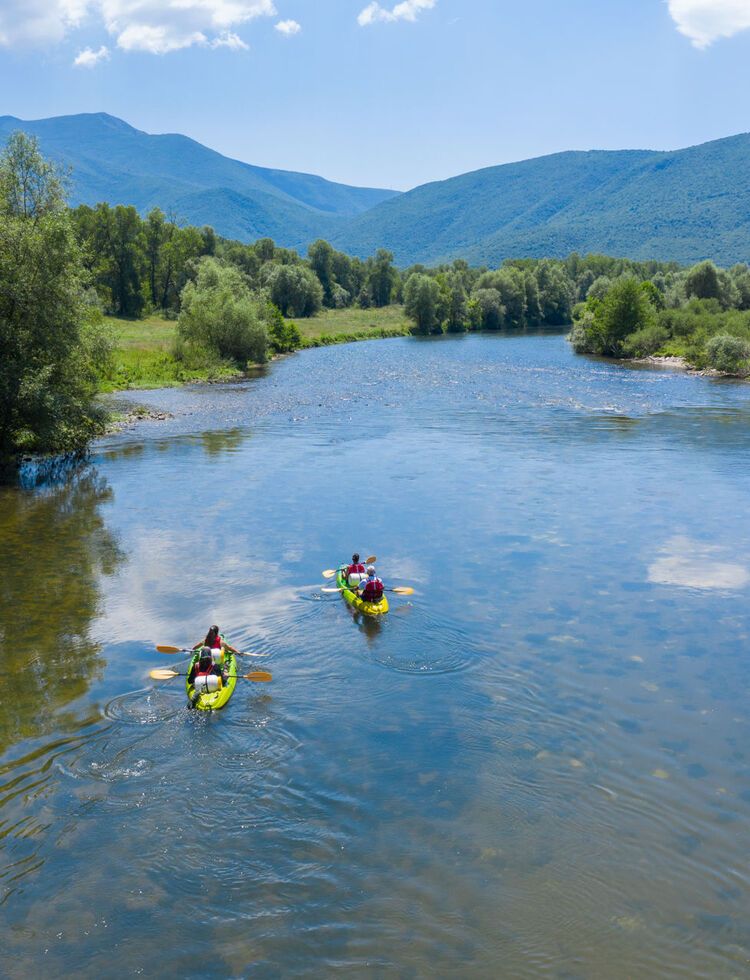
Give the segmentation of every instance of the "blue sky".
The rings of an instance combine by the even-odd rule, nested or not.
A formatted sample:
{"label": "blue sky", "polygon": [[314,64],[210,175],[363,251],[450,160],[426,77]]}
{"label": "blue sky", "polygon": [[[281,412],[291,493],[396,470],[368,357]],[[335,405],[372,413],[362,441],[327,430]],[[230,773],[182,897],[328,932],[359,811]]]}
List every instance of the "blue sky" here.
{"label": "blue sky", "polygon": [[568,149],[613,148],[675,148],[750,130],[750,0],[408,0],[371,3],[367,0],[0,0],[0,113],[27,118],[106,110],[149,132],[181,132],[231,156],[261,165],[311,172],[348,183],[405,188],[482,167]]}

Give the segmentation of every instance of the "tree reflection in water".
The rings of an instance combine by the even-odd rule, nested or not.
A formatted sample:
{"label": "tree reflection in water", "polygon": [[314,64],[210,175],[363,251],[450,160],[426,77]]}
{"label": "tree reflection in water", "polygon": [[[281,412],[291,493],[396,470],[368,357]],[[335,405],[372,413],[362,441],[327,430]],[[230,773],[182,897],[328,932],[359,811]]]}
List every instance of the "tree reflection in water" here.
{"label": "tree reflection in water", "polygon": [[17,741],[60,729],[60,712],[85,693],[104,664],[90,635],[91,625],[99,609],[101,576],[114,573],[122,555],[100,512],[102,504],[112,498],[111,488],[88,466],[60,482],[32,491],[6,487],[0,488],[0,640],[3,652],[3,687],[6,692],[0,717],[0,745],[3,751]]}

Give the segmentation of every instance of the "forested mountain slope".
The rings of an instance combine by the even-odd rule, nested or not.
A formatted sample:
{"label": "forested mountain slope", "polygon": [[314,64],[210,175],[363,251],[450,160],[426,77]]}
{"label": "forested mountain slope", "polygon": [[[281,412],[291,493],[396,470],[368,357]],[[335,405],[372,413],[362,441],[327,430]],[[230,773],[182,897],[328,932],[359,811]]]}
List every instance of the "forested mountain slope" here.
{"label": "forested mountain slope", "polygon": [[379,205],[348,222],[334,233],[334,245],[354,254],[369,254],[376,245],[391,248],[399,264],[432,263],[461,256],[473,263],[496,264],[509,256],[562,257],[573,251],[593,251],[639,259],[673,260],[690,263],[709,257],[724,265],[750,260],[750,135],[745,134],[673,152],[633,151],[568,152],[479,171],[421,187]]}
{"label": "forested mountain slope", "polygon": [[195,224],[211,223],[220,234],[247,240],[261,236],[274,237],[281,245],[304,247],[317,236],[327,236],[338,223],[394,195],[394,191],[352,187],[331,182],[317,176],[256,167],[226,157],[186,137],[176,134],[148,135],[117,118],[101,113],[58,117],[28,122],[9,116],[0,117],[0,143],[18,128],[37,137],[44,155],[72,168],[71,204],[107,202],[111,204],[133,204],[143,213],[155,205],[175,213],[178,219]]}
{"label": "forested mountain slope", "polygon": [[43,153],[73,168],[71,203],[134,204],[142,214],[156,205],[185,223],[212,225],[221,235],[246,241],[268,236],[280,245],[305,251],[310,241],[323,236],[343,251],[364,257],[383,247],[393,251],[399,265],[436,263],[461,256],[474,264],[497,265],[508,257],[562,257],[574,251],[692,263],[709,257],[723,265],[750,260],[750,135],[744,134],[673,152],[637,151],[568,152],[485,169],[419,187],[405,194],[338,184],[311,175],[260,168],[229,159],[181,135],[150,136],[105,113],[24,122],[9,116],[0,117],[0,143],[16,128],[37,135]]}

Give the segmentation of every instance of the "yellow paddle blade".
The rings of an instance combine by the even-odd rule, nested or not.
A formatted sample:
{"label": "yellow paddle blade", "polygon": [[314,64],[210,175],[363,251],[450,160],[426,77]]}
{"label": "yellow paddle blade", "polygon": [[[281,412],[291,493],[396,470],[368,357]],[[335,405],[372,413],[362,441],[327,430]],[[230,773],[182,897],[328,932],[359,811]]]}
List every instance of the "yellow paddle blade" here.
{"label": "yellow paddle blade", "polygon": [[255,671],[244,675],[244,678],[256,682],[270,682],[273,678],[271,673],[266,671]]}
{"label": "yellow paddle blade", "polygon": [[390,590],[393,592],[402,595],[407,595],[405,596],[413,595],[415,591],[413,587],[396,587]]}
{"label": "yellow paddle blade", "polygon": [[184,652],[183,648],[179,648],[174,646],[168,645],[157,645],[156,650],[161,653],[168,654],[176,654]]}
{"label": "yellow paddle blade", "polygon": [[152,669],[149,674],[150,677],[155,680],[168,680],[180,675],[176,672],[168,669]]}
{"label": "yellow paddle blade", "polygon": [[327,579],[333,578],[336,574],[336,570],[330,569],[322,571],[322,576]]}
{"label": "yellow paddle blade", "polygon": [[369,565],[370,564],[374,564],[378,561],[376,556],[371,556],[366,559],[366,560],[365,564]]}

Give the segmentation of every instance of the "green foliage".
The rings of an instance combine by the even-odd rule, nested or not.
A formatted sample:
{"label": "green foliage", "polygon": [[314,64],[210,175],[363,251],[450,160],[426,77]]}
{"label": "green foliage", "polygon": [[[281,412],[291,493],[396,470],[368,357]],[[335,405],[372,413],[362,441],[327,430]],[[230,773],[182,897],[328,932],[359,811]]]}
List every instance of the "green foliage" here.
{"label": "green foliage", "polygon": [[622,343],[623,353],[628,357],[638,358],[649,357],[662,348],[669,339],[669,334],[666,328],[656,323],[642,328],[629,335]]}
{"label": "green foliage", "polygon": [[750,367],[750,342],[739,337],[723,333],[711,337],[706,344],[706,352],[709,364],[719,371],[730,374],[747,374]]}
{"label": "green foliage", "polygon": [[298,349],[302,346],[302,337],[298,328],[293,322],[285,320],[279,309],[271,304],[268,304],[268,328],[271,347],[272,351],[277,354],[291,352]]}
{"label": "green foliage", "polygon": [[440,315],[441,299],[440,287],[435,278],[419,273],[414,273],[408,279],[404,288],[404,305],[407,316],[414,321],[417,333],[425,335],[442,332]]}
{"label": "green foliage", "polygon": [[300,265],[268,265],[265,281],[271,300],[284,316],[311,317],[322,308],[323,289],[314,272]]}
{"label": "green foliage", "polygon": [[187,284],[182,295],[182,307],[178,323],[178,338],[189,347],[211,351],[243,368],[249,363],[263,363],[267,359],[268,337],[267,323],[269,316],[267,304],[251,292],[246,280],[237,269],[223,264],[214,258],[206,257],[200,263],[195,281]]}
{"label": "green foliage", "polygon": [[53,167],[42,158],[35,141],[20,133],[12,135],[0,160],[0,459],[5,463],[16,454],[29,451],[50,452],[80,451],[104,427],[104,413],[96,406],[97,366],[108,358],[108,336],[96,324],[101,314],[86,302],[86,274],[70,216],[64,202],[63,186]]}
{"label": "green foliage", "polygon": [[637,279],[632,276],[616,282],[609,290],[603,300],[588,300],[584,315],[579,321],[572,340],[577,351],[620,357],[625,353],[623,343],[630,335],[647,329],[655,324],[655,311]]}

